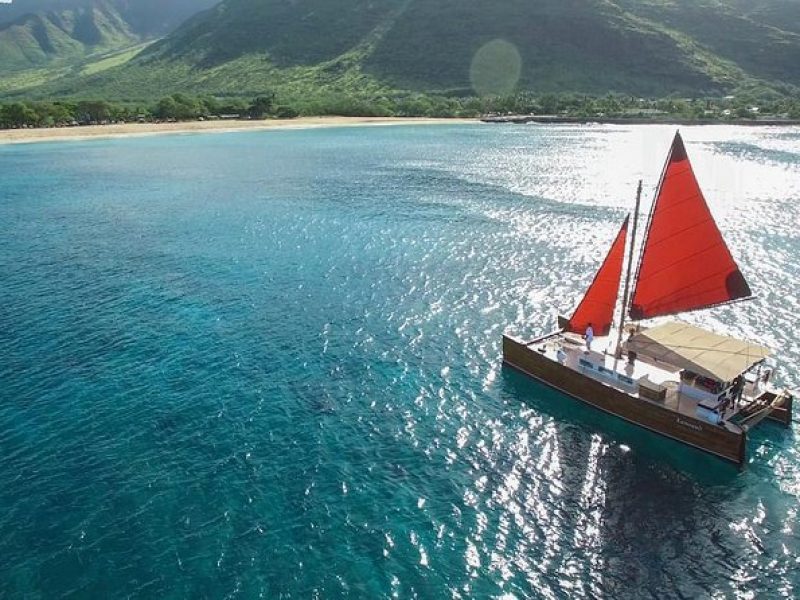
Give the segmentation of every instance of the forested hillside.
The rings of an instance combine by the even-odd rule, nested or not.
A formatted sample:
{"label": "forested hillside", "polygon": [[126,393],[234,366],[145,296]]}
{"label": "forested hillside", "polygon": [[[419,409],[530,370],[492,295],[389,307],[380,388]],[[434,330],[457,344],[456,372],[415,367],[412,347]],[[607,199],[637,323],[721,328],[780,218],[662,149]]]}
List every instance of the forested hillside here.
{"label": "forested hillside", "polygon": [[[111,98],[151,97],[167,92],[243,95],[275,91],[289,98],[307,97],[311,94],[384,95],[399,91],[416,91],[454,96],[504,94],[520,91],[545,92],[618,93],[654,96],[673,94],[698,96],[723,94],[743,89],[792,94],[800,84],[800,0],[494,0],[296,0],[223,0],[220,4],[196,16],[122,65],[79,77],[57,78],[30,88],[31,93],[72,96],[89,93]],[[108,36],[142,35],[129,17]]]}

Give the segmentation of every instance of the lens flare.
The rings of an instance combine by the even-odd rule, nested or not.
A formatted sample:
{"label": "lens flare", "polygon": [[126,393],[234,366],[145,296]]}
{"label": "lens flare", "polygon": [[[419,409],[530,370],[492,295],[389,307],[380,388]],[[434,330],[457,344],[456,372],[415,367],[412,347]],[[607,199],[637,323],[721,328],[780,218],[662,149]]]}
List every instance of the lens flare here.
{"label": "lens flare", "polygon": [[470,75],[472,85],[475,92],[480,96],[501,96],[510,94],[514,91],[520,79],[522,60],[518,50],[512,43],[501,39],[495,39],[482,46],[476,53],[471,64]]}

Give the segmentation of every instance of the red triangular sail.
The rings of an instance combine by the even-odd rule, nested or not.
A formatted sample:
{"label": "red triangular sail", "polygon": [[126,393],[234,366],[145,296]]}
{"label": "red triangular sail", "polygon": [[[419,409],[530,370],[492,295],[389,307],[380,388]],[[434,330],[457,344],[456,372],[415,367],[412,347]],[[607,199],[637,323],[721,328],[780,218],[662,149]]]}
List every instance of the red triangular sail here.
{"label": "red triangular sail", "polygon": [[649,220],[630,308],[630,317],[636,320],[696,310],[726,303],[751,296],[751,291],[733,258],[711,214],[694,174],[680,135],[676,133]]}
{"label": "red triangular sail", "polygon": [[569,321],[566,330],[583,334],[591,322],[595,335],[607,335],[610,330],[619,290],[623,264],[626,238],[629,218],[626,218],[608,254],[581,302]]}

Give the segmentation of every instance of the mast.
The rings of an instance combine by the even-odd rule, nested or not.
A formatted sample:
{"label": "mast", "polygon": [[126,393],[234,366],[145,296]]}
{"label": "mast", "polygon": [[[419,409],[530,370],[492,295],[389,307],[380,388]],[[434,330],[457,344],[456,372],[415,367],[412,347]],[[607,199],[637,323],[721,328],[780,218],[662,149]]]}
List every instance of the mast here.
{"label": "mast", "polygon": [[[663,186],[675,147],[675,138],[673,142],[662,170],[652,203],[651,203],[643,238],[642,246],[639,253],[634,281],[638,281],[640,274],[644,257],[645,248],[645,244],[648,239],[659,195]],[[676,138],[680,136],[679,130],[676,130]],[[626,306],[626,309],[630,310],[631,306]],[[629,299],[632,304],[632,297]]]}
{"label": "mast", "polygon": [[631,275],[634,255],[636,237],[642,190],[642,180],[639,180],[637,190],[631,236],[628,252],[628,261],[624,286],[623,297],[623,301],[618,332],[617,340],[614,353],[615,359],[620,358],[622,337],[624,329],[626,313],[628,309],[629,295]]}

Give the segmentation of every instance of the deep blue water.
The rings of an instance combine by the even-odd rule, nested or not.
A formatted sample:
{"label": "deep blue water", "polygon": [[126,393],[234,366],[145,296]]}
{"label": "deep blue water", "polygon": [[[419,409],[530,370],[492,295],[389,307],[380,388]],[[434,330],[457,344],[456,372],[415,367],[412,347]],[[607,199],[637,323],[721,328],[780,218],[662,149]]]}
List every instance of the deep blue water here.
{"label": "deep blue water", "polygon": [[[768,423],[752,434],[749,467],[742,471],[594,412],[500,368],[501,332],[541,333],[578,300],[631,202],[640,176],[649,199],[674,131],[661,128],[461,126],[353,128],[165,137],[0,147],[0,598],[115,597],[174,598],[504,598],[791,597],[800,594],[800,447],[796,434]],[[692,320],[772,345],[783,382],[799,386],[800,129],[685,128],[688,149],[715,215],[758,299],[692,316]]]}

